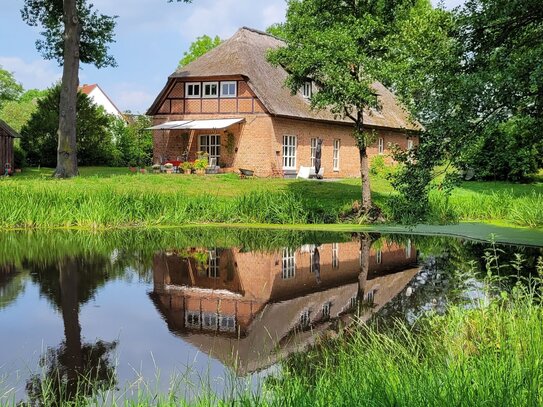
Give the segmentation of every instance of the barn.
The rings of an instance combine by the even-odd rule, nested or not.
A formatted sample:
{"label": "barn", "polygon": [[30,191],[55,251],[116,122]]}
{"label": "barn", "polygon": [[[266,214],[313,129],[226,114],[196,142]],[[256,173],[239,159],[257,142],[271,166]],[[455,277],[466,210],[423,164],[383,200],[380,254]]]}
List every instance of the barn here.
{"label": "barn", "polygon": [[14,142],[15,138],[19,138],[21,136],[6,123],[0,119],[0,164],[1,166],[0,171],[0,175],[6,174],[6,171],[9,175],[14,169]]}

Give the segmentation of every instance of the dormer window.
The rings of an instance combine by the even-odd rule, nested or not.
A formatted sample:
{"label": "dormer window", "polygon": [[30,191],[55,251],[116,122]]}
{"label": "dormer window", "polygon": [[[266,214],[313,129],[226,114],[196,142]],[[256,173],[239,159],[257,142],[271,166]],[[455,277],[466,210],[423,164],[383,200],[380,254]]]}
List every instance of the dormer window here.
{"label": "dormer window", "polygon": [[200,82],[190,82],[186,83],[185,93],[187,98],[199,98],[201,95],[201,86]]}
{"label": "dormer window", "polygon": [[303,84],[301,91],[304,98],[311,98],[312,94],[312,83],[309,81],[308,81]]}
{"label": "dormer window", "polygon": [[203,97],[206,98],[214,98],[218,97],[218,82],[204,82],[203,85]]}

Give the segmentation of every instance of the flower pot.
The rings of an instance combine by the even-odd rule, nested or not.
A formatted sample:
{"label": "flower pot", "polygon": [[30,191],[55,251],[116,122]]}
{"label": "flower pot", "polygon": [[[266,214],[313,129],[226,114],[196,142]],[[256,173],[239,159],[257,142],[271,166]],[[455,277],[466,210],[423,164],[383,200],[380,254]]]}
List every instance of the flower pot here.
{"label": "flower pot", "polygon": [[167,168],[166,171],[167,174],[172,174],[173,172],[173,168]]}
{"label": "flower pot", "polygon": [[205,173],[205,169],[196,169],[195,171],[197,175],[204,175]]}
{"label": "flower pot", "polygon": [[192,172],[192,170],[190,169],[184,169],[183,172],[185,175],[190,175]]}

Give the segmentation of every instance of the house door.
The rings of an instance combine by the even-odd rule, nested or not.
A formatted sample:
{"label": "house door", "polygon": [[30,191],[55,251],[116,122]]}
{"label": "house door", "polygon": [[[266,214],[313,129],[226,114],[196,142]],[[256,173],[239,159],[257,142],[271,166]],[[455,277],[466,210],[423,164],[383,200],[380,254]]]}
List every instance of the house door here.
{"label": "house door", "polygon": [[199,135],[199,150],[207,153],[209,157],[209,161],[210,165],[219,165],[220,151],[221,144],[220,141],[220,135]]}

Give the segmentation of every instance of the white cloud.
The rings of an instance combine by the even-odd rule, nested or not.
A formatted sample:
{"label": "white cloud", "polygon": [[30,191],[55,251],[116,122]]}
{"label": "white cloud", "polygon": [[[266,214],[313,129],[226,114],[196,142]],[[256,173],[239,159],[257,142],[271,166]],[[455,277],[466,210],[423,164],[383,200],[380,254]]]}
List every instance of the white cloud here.
{"label": "white cloud", "polygon": [[107,89],[103,89],[111,98],[116,107],[122,111],[129,110],[134,113],[145,113],[153,101],[156,95],[131,83],[122,83],[113,87],[110,95]]}
{"label": "white cloud", "polygon": [[22,84],[25,89],[35,88],[44,89],[50,86],[61,78],[61,68],[57,66],[54,62],[38,59],[28,62],[18,57],[6,57],[0,56],[0,65],[6,70],[13,72],[15,79]]}

